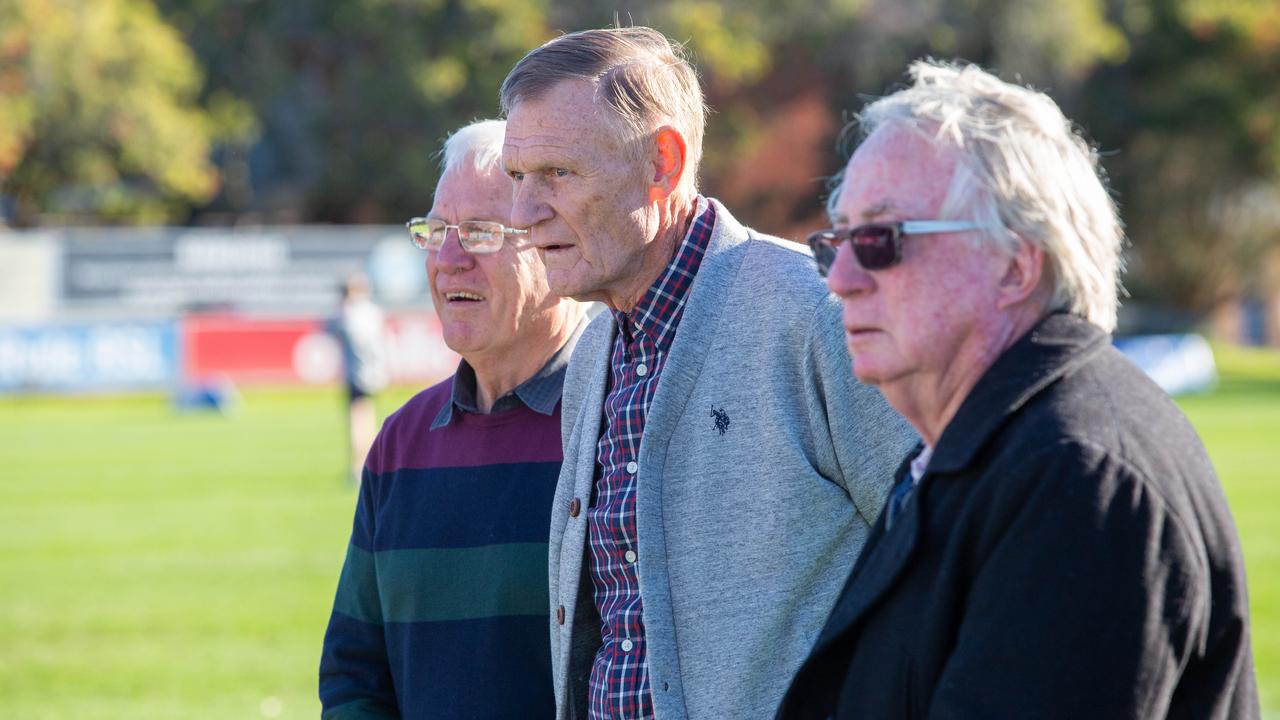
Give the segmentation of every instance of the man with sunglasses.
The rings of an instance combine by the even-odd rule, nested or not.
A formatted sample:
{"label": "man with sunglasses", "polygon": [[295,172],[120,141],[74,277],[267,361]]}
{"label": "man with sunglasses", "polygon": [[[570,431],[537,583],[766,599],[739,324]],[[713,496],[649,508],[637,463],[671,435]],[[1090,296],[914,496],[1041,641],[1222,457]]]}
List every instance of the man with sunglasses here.
{"label": "man with sunglasses", "polygon": [[812,270],[813,260],[802,247],[745,229],[719,202],[698,194],[695,181],[704,125],[703,99],[695,72],[666,37],[644,27],[570,33],[531,52],[509,74],[501,93],[508,120],[503,162],[516,188],[512,218],[544,256],[553,292],[609,306],[584,333],[565,380],[565,462],[553,505],[550,557],[552,650],[560,718],[762,718],[771,714],[813,639],[887,496],[889,475],[915,438],[873,389],[853,381],[839,333],[838,306]]}
{"label": "man with sunglasses", "polygon": [[549,292],[542,262],[525,231],[510,228],[511,184],[499,166],[504,124],[486,120],[461,129],[445,141],[442,172],[429,216],[408,221],[411,240],[425,251],[430,290],[446,344],[462,356],[456,375],[418,394],[387,419],[366,459],[352,534],[325,641],[320,670],[320,692],[325,718],[542,718],[554,714],[547,643],[547,540],[551,497],[561,464],[560,397],[567,361],[582,327],[582,306]]}
{"label": "man with sunglasses", "polygon": [[1122,229],[1093,152],[1048,96],[1001,81],[976,67],[920,62],[910,68],[915,85],[869,105],[858,118],[865,138],[849,161],[830,208],[836,227],[809,238],[831,289],[842,299],[845,336],[857,378],[876,384],[924,441],[900,468],[889,502],[823,631],[781,706],[778,718],[1258,718],[1259,710],[1251,657],[1244,566],[1228,505],[1197,435],[1169,397],[1111,346],[1108,333],[1115,326]]}

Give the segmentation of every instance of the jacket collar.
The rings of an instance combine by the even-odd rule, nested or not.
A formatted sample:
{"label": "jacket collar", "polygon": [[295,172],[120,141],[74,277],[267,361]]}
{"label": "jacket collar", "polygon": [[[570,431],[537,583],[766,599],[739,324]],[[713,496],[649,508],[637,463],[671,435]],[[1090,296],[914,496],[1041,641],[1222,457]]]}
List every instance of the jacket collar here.
{"label": "jacket collar", "polygon": [[658,462],[655,467],[663,466],[670,431],[684,410],[706,359],[743,259],[751,232],[735,220],[721,203],[709,198],[714,210],[715,225],[701,266],[691,286],[681,321],[672,342],[663,372],[663,379],[656,390],[646,423],[646,431],[641,442],[640,454]]}
{"label": "jacket collar", "polygon": [[[926,473],[954,471],[964,468],[1007,418],[1042,390],[1107,347],[1107,333],[1083,319],[1063,313],[1054,313],[1043,319],[996,360],[971,391],[940,438]],[[811,660],[852,625],[886,592],[907,565],[920,540],[923,520],[919,499],[907,501],[888,532],[883,515],[875,526],[842,591],[815,645]],[[909,463],[919,450],[919,446],[898,467],[895,480],[909,472]]]}
{"label": "jacket collar", "polygon": [[1109,344],[1109,334],[1080,317],[1057,311],[1044,318],[1000,356],[977,382],[941,435],[928,468],[928,473],[957,471],[968,465],[979,450],[1007,419],[1045,388],[1075,368],[1086,362]]}

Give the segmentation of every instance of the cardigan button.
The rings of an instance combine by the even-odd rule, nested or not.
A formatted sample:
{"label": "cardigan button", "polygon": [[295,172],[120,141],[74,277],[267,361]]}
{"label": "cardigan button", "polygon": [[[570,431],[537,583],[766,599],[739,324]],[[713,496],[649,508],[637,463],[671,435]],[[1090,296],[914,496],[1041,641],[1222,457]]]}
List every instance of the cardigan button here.
{"label": "cardigan button", "polygon": [[563,625],[565,622],[565,609],[563,605],[562,605],[557,608],[556,615],[558,624]]}
{"label": "cardigan button", "polygon": [[578,517],[581,509],[581,504],[579,499],[575,497],[571,501],[569,505],[569,515],[572,519]]}

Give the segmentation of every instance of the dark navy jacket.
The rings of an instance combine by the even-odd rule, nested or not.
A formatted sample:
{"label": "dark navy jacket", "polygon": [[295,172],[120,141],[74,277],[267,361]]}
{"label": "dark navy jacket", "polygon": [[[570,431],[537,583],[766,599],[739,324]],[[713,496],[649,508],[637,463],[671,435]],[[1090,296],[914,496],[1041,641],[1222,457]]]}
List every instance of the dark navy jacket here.
{"label": "dark navy jacket", "polygon": [[1109,344],[1107,334],[1079,318],[1054,313],[1003,354],[981,378],[941,436],[920,484],[887,531],[882,516],[806,662],[796,676],[778,713],[779,718],[1257,718],[1259,710],[1250,645],[1244,566],[1232,518],[1214,471],[1194,430],[1167,396]]}

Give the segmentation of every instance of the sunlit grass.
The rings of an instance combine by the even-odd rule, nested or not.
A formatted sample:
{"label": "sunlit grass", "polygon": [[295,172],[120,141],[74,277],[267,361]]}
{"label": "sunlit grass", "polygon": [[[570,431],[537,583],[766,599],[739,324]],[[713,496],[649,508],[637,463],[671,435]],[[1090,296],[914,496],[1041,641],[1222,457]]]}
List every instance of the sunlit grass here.
{"label": "sunlit grass", "polygon": [[[249,390],[233,415],[175,412],[163,395],[97,398],[14,398],[0,402],[0,717],[28,719],[207,718],[315,718],[320,711],[314,692],[321,639],[350,527],[355,491],[346,484],[342,398],[336,389]],[[1280,465],[1280,354],[1225,350],[1218,352],[1224,381],[1216,392],[1179,401],[1203,435],[1234,508],[1250,573],[1254,647],[1265,707],[1280,711],[1280,494],[1271,479]],[[379,399],[384,413],[399,405],[412,391],[399,390]]]}
{"label": "sunlit grass", "polygon": [[1275,480],[1280,469],[1280,352],[1219,346],[1214,352],[1222,378],[1218,387],[1212,394],[1180,398],[1179,403],[1199,431],[1227,493],[1240,535],[1247,567],[1253,631],[1253,647],[1263,705],[1269,716],[1280,715],[1280,487]]}

